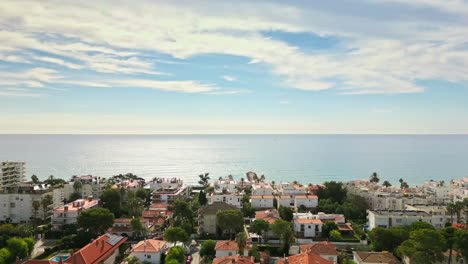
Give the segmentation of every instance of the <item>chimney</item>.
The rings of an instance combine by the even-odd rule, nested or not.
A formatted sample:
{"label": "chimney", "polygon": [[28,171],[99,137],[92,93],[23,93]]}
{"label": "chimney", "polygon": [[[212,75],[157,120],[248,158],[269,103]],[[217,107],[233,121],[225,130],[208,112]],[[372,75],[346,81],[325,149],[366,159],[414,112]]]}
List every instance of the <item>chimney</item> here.
{"label": "chimney", "polygon": [[104,240],[101,240],[102,244],[101,242],[102,247],[101,245],[101,250],[104,250],[105,244]]}
{"label": "chimney", "polygon": [[92,202],[93,198],[93,196],[91,195],[89,196],[88,197],[88,201],[91,202]]}
{"label": "chimney", "polygon": [[64,209],[65,212],[68,211],[68,205],[66,205],[65,204]]}
{"label": "chimney", "polygon": [[95,241],[95,247],[97,248],[99,246],[99,242],[97,238]]}
{"label": "chimney", "polygon": [[287,257],[285,257],[284,260],[283,264],[284,262],[284,264],[288,264],[289,262]]}

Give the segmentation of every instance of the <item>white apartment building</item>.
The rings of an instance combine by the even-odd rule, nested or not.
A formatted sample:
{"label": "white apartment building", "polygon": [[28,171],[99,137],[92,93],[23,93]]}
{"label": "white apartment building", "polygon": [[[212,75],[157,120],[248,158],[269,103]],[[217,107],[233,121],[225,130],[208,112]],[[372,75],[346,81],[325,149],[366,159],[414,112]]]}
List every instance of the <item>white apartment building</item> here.
{"label": "white apartment building", "polygon": [[229,192],[234,192],[238,183],[234,180],[228,177],[215,181],[214,180],[213,186],[215,189],[226,190]]}
{"label": "white apartment building", "polygon": [[16,162],[2,161],[4,162],[0,162],[0,188],[14,185],[19,183],[23,181],[24,180],[25,168],[25,163],[23,162]]}
{"label": "white apartment building", "polygon": [[432,224],[432,216],[424,211],[404,210],[368,210],[368,215],[369,231],[376,227],[390,228],[390,227],[410,225],[411,223],[419,221],[423,221]]}
{"label": "white apartment building", "polygon": [[279,190],[282,196],[283,195],[306,195],[308,192],[307,188],[308,187],[297,184],[291,183],[281,183],[279,186]]}
{"label": "white apartment building", "polygon": [[297,237],[311,238],[320,236],[322,231],[322,227],[324,223],[323,221],[317,218],[317,216],[310,213],[294,213],[293,220],[293,229]]}
{"label": "white apartment building", "polygon": [[265,195],[269,196],[273,195],[273,189],[271,185],[266,183],[260,182],[262,183],[257,183],[252,185],[252,195],[257,195],[257,196],[261,195]]}
{"label": "white apartment building", "polygon": [[[82,176],[73,176],[69,183],[64,184],[63,191],[63,195],[65,200],[70,200],[70,196],[74,193],[80,194],[81,198],[87,198],[91,196],[98,198],[103,190],[105,189],[105,185],[104,180],[99,177],[94,176],[90,175],[86,175]],[[75,185],[75,182],[80,182],[82,185]],[[76,188],[76,186],[80,186],[80,188]]]}
{"label": "white apartment building", "polygon": [[[0,223],[9,220],[13,223],[24,223],[29,222],[35,218],[39,219],[43,219],[47,217],[53,207],[62,205],[62,193],[60,189],[49,190],[48,186],[42,185],[34,185],[24,183],[26,184],[20,184],[16,186],[10,186],[5,188],[3,192],[0,192]],[[50,196],[52,203],[45,209],[41,203],[41,202],[46,196]],[[39,207],[34,208],[35,205]]]}
{"label": "white apartment building", "polygon": [[73,224],[77,222],[77,218],[79,214],[83,211],[93,208],[97,208],[99,205],[99,199],[87,198],[89,199],[79,199],[75,201],[59,207],[53,209],[52,220],[53,229],[57,230],[61,228],[62,225],[67,224]]}
{"label": "white apartment building", "polygon": [[[447,213],[446,206],[444,205],[407,205],[405,209],[405,210],[422,211],[426,212],[427,213],[432,216],[432,224],[436,229],[440,229],[444,228],[446,223],[457,223],[456,222],[456,215],[451,215]],[[453,222],[452,221],[453,218]]]}
{"label": "white apartment building", "polygon": [[423,193],[431,198],[434,202],[439,203],[447,203],[452,201],[453,200],[451,194],[454,188],[452,185],[448,185],[443,183],[440,181],[429,181],[421,185],[421,189],[422,193]]}
{"label": "white apartment building", "polygon": [[175,178],[157,178],[154,180],[149,182],[144,188],[154,190],[152,193],[152,204],[159,203],[165,203],[170,204],[179,198],[184,199],[188,198],[189,192],[189,188],[185,185],[181,179]]}
{"label": "white apartment building", "polygon": [[318,196],[312,195],[296,195],[295,198],[295,207],[296,209],[302,207],[300,206],[304,206],[307,208],[316,208],[318,205]]}
{"label": "white apartment building", "polygon": [[237,208],[242,208],[242,199],[243,195],[234,193],[212,193],[207,196],[207,203],[210,205],[214,203],[215,202],[223,202],[236,207]]}
{"label": "white apartment building", "polygon": [[275,199],[273,195],[252,195],[250,200],[252,207],[259,208],[273,208],[274,206],[274,199]]}

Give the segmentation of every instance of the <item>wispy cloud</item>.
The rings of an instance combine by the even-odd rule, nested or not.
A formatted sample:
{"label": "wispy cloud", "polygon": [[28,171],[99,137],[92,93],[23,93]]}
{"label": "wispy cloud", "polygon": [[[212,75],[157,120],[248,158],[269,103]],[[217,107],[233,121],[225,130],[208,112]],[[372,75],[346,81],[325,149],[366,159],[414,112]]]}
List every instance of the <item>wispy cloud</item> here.
{"label": "wispy cloud", "polygon": [[282,100],[284,101],[280,101],[277,103],[282,104],[289,104],[290,102],[286,100]]}
{"label": "wispy cloud", "polygon": [[46,96],[45,94],[29,92],[21,91],[23,90],[13,89],[9,89],[5,91],[0,90],[0,97],[42,97]]}
{"label": "wispy cloud", "polygon": [[227,81],[232,82],[237,80],[237,78],[232,76],[225,75],[224,74],[223,79]]}

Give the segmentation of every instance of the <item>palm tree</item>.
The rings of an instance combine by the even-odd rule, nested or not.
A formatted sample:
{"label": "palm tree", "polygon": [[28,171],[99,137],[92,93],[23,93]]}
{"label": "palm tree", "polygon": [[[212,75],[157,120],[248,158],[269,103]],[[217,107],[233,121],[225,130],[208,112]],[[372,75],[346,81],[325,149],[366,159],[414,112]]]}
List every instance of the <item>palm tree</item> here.
{"label": "palm tree", "polygon": [[461,212],[462,212],[464,205],[463,207],[463,203],[464,202],[458,201],[456,202],[455,202],[453,206],[454,206],[455,213],[457,214],[457,223],[458,225],[461,221]]}
{"label": "palm tree", "polygon": [[384,181],[382,185],[386,187],[387,188],[391,186],[392,186],[390,182],[386,180],[387,181]]}
{"label": "palm tree", "polygon": [[246,242],[247,238],[245,233],[243,232],[239,232],[241,233],[238,233],[235,240],[238,245],[239,255],[243,256],[244,255],[244,251],[246,244]]}
{"label": "palm tree", "polygon": [[47,217],[47,213],[49,205],[51,205],[53,203],[53,199],[51,195],[46,195],[42,198],[41,203],[43,210],[43,219],[46,219]]}
{"label": "palm tree", "polygon": [[39,209],[41,205],[41,202],[36,200],[32,202],[32,206],[34,210],[34,213],[36,219],[37,217],[37,212]]}
{"label": "palm tree", "polygon": [[74,192],[79,193],[81,192],[82,184],[80,181],[77,181],[73,183],[73,186]]}
{"label": "palm tree", "polygon": [[451,215],[451,218],[450,223],[453,224],[453,215],[457,212],[456,207],[454,203],[449,203],[446,207],[446,209],[447,213]]}
{"label": "palm tree", "polygon": [[376,172],[373,172],[370,178],[370,182],[373,182],[378,183],[380,180]]}
{"label": "palm tree", "polygon": [[204,187],[206,187],[210,184],[208,183],[210,179],[209,174],[210,173],[206,173],[204,174],[200,174],[199,176],[200,180],[197,182]]}
{"label": "palm tree", "polygon": [[32,180],[34,184],[36,184],[40,183],[40,182],[37,176],[33,174],[31,177],[31,181]]}
{"label": "palm tree", "polygon": [[241,183],[242,189],[245,182],[245,180],[242,176],[241,181]]}
{"label": "palm tree", "polygon": [[399,181],[401,185],[404,181],[401,177],[399,180]]}
{"label": "palm tree", "polygon": [[265,180],[265,176],[262,174],[259,180],[259,181],[263,182]]}
{"label": "palm tree", "polygon": [[403,181],[400,186],[400,189],[405,189],[409,188],[409,185],[405,182]]}

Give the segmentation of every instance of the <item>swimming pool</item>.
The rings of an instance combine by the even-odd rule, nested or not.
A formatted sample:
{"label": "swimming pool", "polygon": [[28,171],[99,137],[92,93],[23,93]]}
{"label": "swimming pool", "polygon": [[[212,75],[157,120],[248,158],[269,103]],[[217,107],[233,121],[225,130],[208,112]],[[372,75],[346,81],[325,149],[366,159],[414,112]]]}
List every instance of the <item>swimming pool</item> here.
{"label": "swimming pool", "polygon": [[63,261],[64,260],[68,258],[70,256],[65,256],[67,255],[63,256],[63,255],[61,256],[55,255],[57,256],[55,256],[48,260],[50,260],[55,262],[59,262],[60,260],[61,257]]}

